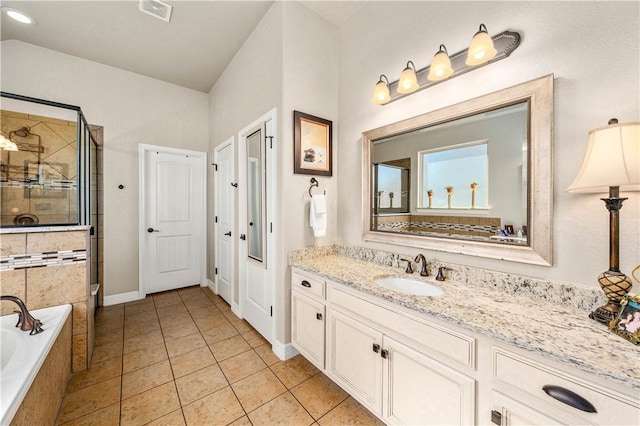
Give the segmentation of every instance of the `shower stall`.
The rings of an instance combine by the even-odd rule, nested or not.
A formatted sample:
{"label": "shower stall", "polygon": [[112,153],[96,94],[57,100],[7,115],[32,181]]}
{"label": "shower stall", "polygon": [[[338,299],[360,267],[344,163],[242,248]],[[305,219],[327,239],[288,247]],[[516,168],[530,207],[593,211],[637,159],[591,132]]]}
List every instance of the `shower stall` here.
{"label": "shower stall", "polygon": [[8,93],[1,91],[0,121],[0,228],[36,228],[45,227],[52,232],[65,226],[86,225],[90,231],[90,266],[91,284],[101,282],[99,266],[101,258],[101,207],[102,127],[90,125],[80,107]]}

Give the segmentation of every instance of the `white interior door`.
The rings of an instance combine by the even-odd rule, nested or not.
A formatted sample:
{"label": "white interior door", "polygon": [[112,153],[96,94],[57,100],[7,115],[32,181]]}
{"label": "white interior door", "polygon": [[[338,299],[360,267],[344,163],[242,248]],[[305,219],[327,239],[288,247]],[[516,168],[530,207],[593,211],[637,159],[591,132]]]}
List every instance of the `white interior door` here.
{"label": "white interior door", "polygon": [[235,240],[234,235],[235,201],[235,191],[232,185],[235,181],[234,168],[234,148],[233,137],[215,150],[214,155],[215,172],[214,189],[215,194],[214,211],[215,249],[215,266],[216,270],[215,281],[217,293],[230,305],[234,305],[233,299],[234,289]]}
{"label": "white interior door", "polygon": [[140,145],[141,166],[140,170],[141,180],[140,233],[140,270],[141,296],[152,293],[203,283],[204,278],[206,225],[205,224],[205,175],[206,153],[146,145]]}
{"label": "white interior door", "polygon": [[240,248],[239,252],[240,282],[240,310],[242,315],[268,342],[273,342],[274,333],[273,314],[274,281],[273,276],[275,253],[273,249],[273,226],[271,221],[273,205],[274,170],[272,152],[272,139],[268,137],[274,134],[272,118],[264,118],[240,133],[239,144],[239,163],[240,215],[239,232]]}

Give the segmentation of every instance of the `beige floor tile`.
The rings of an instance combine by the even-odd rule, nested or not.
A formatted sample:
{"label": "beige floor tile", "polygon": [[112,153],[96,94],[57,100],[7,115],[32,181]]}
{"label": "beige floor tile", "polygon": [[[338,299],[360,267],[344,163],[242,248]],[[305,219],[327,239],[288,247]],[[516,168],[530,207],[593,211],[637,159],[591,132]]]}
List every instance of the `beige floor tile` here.
{"label": "beige floor tile", "polygon": [[145,348],[159,344],[164,342],[162,334],[160,330],[155,330],[140,336],[130,337],[125,339],[124,344],[123,353],[126,354],[138,351]]}
{"label": "beige floor tile", "polygon": [[155,331],[160,331],[160,323],[158,318],[152,318],[144,321],[128,323],[124,329],[124,336],[125,340],[132,337],[143,336]]}
{"label": "beige floor tile", "polygon": [[199,332],[187,336],[181,337],[177,339],[165,342],[165,343],[169,357],[175,357],[194,350],[207,346],[205,341]]}
{"label": "beige floor tile", "polygon": [[234,319],[229,319],[229,321],[236,330],[240,333],[246,333],[253,330],[253,327],[246,321],[242,319],[236,318]]}
{"label": "beige floor tile", "polygon": [[58,416],[58,422],[61,423],[67,422],[116,403],[120,400],[120,387],[121,379],[119,375],[118,377],[89,386],[67,394],[62,403]]}
{"label": "beige floor tile", "polygon": [[180,404],[174,381],[151,389],[147,391],[122,401],[121,416],[120,426],[135,425],[141,425],[160,418],[180,408]]}
{"label": "beige floor tile", "polygon": [[124,305],[120,305],[106,306],[102,306],[98,308],[95,314],[97,319],[102,320],[106,320],[123,316],[124,314]]}
{"label": "beige floor tile", "polygon": [[247,351],[251,349],[251,348],[241,336],[234,336],[234,337],[227,339],[214,343],[210,347],[214,356],[218,362]]}
{"label": "beige floor tile", "polygon": [[187,308],[190,312],[194,310],[198,310],[208,308],[212,308],[217,310],[214,305],[212,301],[203,294],[198,297],[198,299],[194,298],[184,301]]}
{"label": "beige floor tile", "polygon": [[165,341],[174,340],[178,338],[193,334],[199,332],[199,330],[192,319],[190,323],[186,323],[186,322],[182,325],[173,326],[173,327],[162,328],[162,331]]}
{"label": "beige floor tile", "polygon": [[268,343],[266,339],[256,331],[252,329],[249,331],[241,334],[243,338],[247,341],[252,348],[257,347],[265,344]]}
{"label": "beige floor tile", "polygon": [[166,360],[159,363],[148,366],[123,375],[122,378],[122,399],[126,399],[133,396],[168,382],[172,382],[174,379],[169,361]]}
{"label": "beige floor tile", "polygon": [[100,331],[96,330],[95,335],[95,346],[114,343],[115,342],[122,341],[124,336],[122,327],[118,327],[120,328],[116,328],[104,331],[105,330],[100,329]]}
{"label": "beige floor tile", "polygon": [[120,420],[120,403],[118,402],[106,407],[92,412],[86,415],[63,424],[63,426],[95,426],[114,425],[118,425]]}
{"label": "beige floor tile", "polygon": [[246,412],[250,412],[269,401],[284,393],[287,389],[269,369],[263,369],[231,385],[233,390]]}
{"label": "beige floor tile", "polygon": [[218,325],[211,329],[206,330],[200,329],[203,336],[206,342],[210,345],[219,341],[224,340],[239,334],[235,328],[227,321]]}
{"label": "beige floor tile", "polygon": [[204,347],[175,357],[170,358],[171,364],[175,378],[181,377],[195,371],[216,363],[216,362],[208,347]]}
{"label": "beige floor tile", "polygon": [[252,426],[252,424],[247,416],[244,416],[229,424],[229,426]]}
{"label": "beige floor tile", "polygon": [[155,310],[147,310],[149,311],[144,311],[132,314],[125,314],[125,327],[137,323],[150,321],[159,318]]}
{"label": "beige floor tile", "polygon": [[155,306],[152,302],[150,303],[140,303],[132,305],[125,305],[125,317],[126,317],[144,312],[155,311]]}
{"label": "beige floor tile", "polygon": [[165,328],[177,326],[185,324],[190,324],[194,322],[190,314],[186,311],[184,312],[178,312],[174,314],[170,315],[164,315],[159,317],[160,324],[162,328]]}
{"label": "beige floor tile", "polygon": [[94,348],[92,358],[92,363],[99,363],[105,361],[109,359],[119,357],[117,358],[122,358],[123,345],[123,341],[119,341],[108,344],[96,346]]}
{"label": "beige floor tile", "polygon": [[73,392],[80,389],[121,375],[122,366],[121,357],[116,357],[100,362],[93,362],[90,369],[74,374],[73,375],[68,385],[67,392]]}
{"label": "beige floor tile", "polygon": [[181,302],[179,303],[162,307],[156,307],[158,317],[162,318],[165,317],[172,317],[183,314],[188,314],[185,304]]}
{"label": "beige floor tile", "polygon": [[153,299],[150,295],[149,297],[145,297],[144,299],[141,299],[130,302],[125,303],[124,306],[125,310],[128,307],[146,304],[155,304],[153,303]]}
{"label": "beige floor tile", "polygon": [[102,318],[96,314],[96,322],[100,322],[100,330],[104,332],[115,329],[119,330],[123,328],[124,322],[124,317],[123,315],[111,318]]}
{"label": "beige floor tile", "polygon": [[327,414],[318,420],[318,423],[322,426],[347,425],[367,425],[384,426],[384,423],[351,397],[348,397],[347,399]]}
{"label": "beige floor tile", "polygon": [[303,357],[298,355],[286,361],[282,361],[275,364],[270,367],[272,370],[285,385],[290,389],[296,386],[319,372],[319,370]]}
{"label": "beige floor tile", "polygon": [[169,306],[175,304],[183,304],[182,300],[177,292],[164,292],[162,293],[154,294],[152,297],[157,308]]}
{"label": "beige floor tile", "polygon": [[222,314],[218,313],[212,314],[208,314],[205,316],[196,316],[197,312],[192,313],[192,314],[198,328],[204,333],[223,325],[232,326],[229,322]]}
{"label": "beige floor tile", "polygon": [[172,412],[158,419],[147,424],[146,426],[184,426],[186,425],[182,408]]}
{"label": "beige floor tile", "polygon": [[122,372],[124,375],[133,371],[168,359],[167,351],[164,344],[160,343],[161,344],[154,345],[141,350],[125,354],[122,361]]}
{"label": "beige floor tile", "polygon": [[270,344],[265,344],[254,348],[255,351],[265,363],[269,366],[281,361],[273,351]]}
{"label": "beige floor tile", "polygon": [[176,379],[176,384],[182,407],[218,390],[229,385],[219,366],[217,365],[212,365],[205,368]]}
{"label": "beige floor tile", "polygon": [[189,306],[187,307],[190,314],[194,319],[202,319],[212,317],[220,317],[225,318],[216,307],[212,304],[207,306],[194,306],[196,307]]}
{"label": "beige floor tile", "polygon": [[197,303],[201,300],[205,300],[208,303],[212,303],[206,296],[203,291],[199,288],[191,288],[189,289],[177,291],[185,304],[193,303]]}
{"label": "beige floor tile", "polygon": [[226,387],[218,391],[192,403],[183,407],[183,409],[187,425],[225,425],[241,417],[245,414],[239,402],[229,387]]}
{"label": "beige floor tile", "polygon": [[228,381],[231,383],[238,381],[246,377],[267,367],[266,365],[254,351],[248,351],[220,362],[219,364]]}
{"label": "beige floor tile", "polygon": [[349,395],[337,385],[322,373],[319,373],[300,384],[290,391],[309,413],[317,420],[346,399]]}
{"label": "beige floor tile", "polygon": [[294,397],[288,391],[280,396],[251,412],[248,415],[253,425],[293,425],[297,426],[310,425],[315,421],[313,419]]}

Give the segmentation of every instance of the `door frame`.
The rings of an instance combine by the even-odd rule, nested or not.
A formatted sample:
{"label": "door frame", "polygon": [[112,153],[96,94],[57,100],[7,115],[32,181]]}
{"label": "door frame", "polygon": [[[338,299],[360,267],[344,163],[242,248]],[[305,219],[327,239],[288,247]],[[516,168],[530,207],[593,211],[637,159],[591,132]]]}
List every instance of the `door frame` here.
{"label": "door frame", "polygon": [[146,280],[144,256],[144,247],[143,243],[146,230],[145,226],[146,214],[146,207],[145,202],[147,189],[145,181],[146,171],[146,163],[145,158],[147,152],[160,152],[177,155],[188,155],[200,159],[203,172],[204,172],[201,199],[201,206],[202,212],[198,231],[202,237],[199,245],[201,250],[200,269],[200,279],[202,288],[207,285],[206,277],[207,241],[206,235],[207,229],[206,219],[207,195],[206,162],[207,156],[207,152],[196,151],[170,147],[145,144],[139,144],[138,149],[139,171],[138,175],[139,179],[139,195],[138,202],[139,206],[138,229],[138,250],[139,254],[138,265],[139,272],[138,291],[140,300],[146,297]]}
{"label": "door frame", "polygon": [[[273,108],[266,113],[243,128],[238,133],[238,157],[236,178],[246,184],[240,186],[238,196],[239,215],[240,219],[246,219],[247,199],[247,168],[245,163],[246,153],[246,140],[252,131],[266,122],[270,122],[272,140],[265,134],[266,145],[265,150],[265,165],[267,172],[265,180],[266,192],[266,226],[265,233],[267,237],[266,274],[271,284],[271,305],[274,311],[271,317],[271,339],[269,343],[273,345],[276,341],[276,321],[280,306],[277,303],[276,268],[279,258],[276,251],[277,190],[277,174],[278,166],[276,153],[278,137],[277,108]],[[237,245],[238,260],[239,310],[236,314],[243,318],[243,304],[246,288],[246,259],[248,250],[247,243]],[[242,230],[244,220],[239,220],[237,224],[238,234],[246,233],[246,229]]]}
{"label": "door frame", "polygon": [[[237,241],[235,237],[237,233],[237,221],[235,217],[237,214],[237,191],[231,191],[233,200],[232,207],[234,213],[231,220],[231,230],[232,234],[231,243],[231,256],[233,257],[230,274],[231,297],[231,306],[233,310],[238,311],[238,303],[235,299],[236,289],[237,284],[236,279],[237,259]],[[218,265],[218,254],[219,256],[217,233],[219,229],[219,225],[214,221],[219,212],[218,199],[220,185],[216,173],[218,172],[217,165],[214,174],[214,181],[213,186],[214,202],[213,211],[214,215],[213,232],[213,243],[214,257],[213,262],[214,270]],[[233,181],[237,183],[236,164],[236,149],[235,138],[232,136],[214,148],[213,160],[215,165],[219,164],[219,152],[228,147],[231,149],[231,159],[233,166]],[[211,289],[218,295],[218,275],[214,273],[214,288]]]}

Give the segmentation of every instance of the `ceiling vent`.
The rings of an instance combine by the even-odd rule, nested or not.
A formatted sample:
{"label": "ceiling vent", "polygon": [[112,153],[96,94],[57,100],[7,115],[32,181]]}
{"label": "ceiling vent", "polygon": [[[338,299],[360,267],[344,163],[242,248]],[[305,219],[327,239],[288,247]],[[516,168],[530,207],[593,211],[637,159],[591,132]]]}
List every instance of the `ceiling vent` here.
{"label": "ceiling vent", "polygon": [[158,0],[139,0],[139,10],[164,21],[169,22],[171,17],[172,10],[172,6],[162,1]]}

